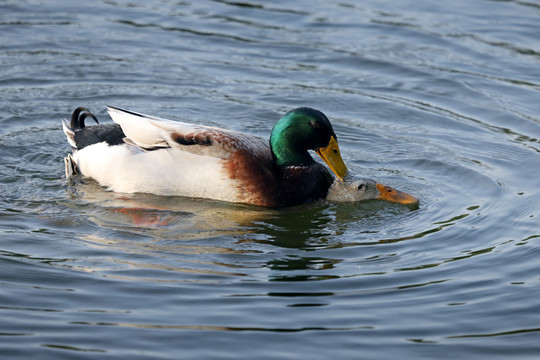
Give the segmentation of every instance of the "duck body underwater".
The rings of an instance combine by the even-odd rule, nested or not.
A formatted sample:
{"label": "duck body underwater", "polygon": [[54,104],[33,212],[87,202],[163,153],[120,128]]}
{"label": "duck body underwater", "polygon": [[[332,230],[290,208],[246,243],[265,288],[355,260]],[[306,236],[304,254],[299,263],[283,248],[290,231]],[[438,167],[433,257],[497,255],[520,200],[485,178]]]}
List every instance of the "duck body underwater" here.
{"label": "duck body underwater", "polygon": [[[112,191],[128,193],[151,193],[159,195],[196,197],[276,208],[297,205],[328,197],[332,201],[357,201],[377,198],[404,204],[419,203],[415,197],[372,181],[359,187],[357,178],[351,177],[341,157],[336,135],[328,118],[320,111],[304,107],[289,111],[274,125],[269,141],[247,134],[214,127],[177,122],[109,106],[108,111],[114,123],[85,126],[85,119],[90,118],[97,122],[97,118],[85,108],[79,107],[72,113],[71,120],[63,120],[63,129],[69,143],[73,149],[73,154],[65,158],[66,173],[67,177],[78,173],[94,179],[101,185]],[[308,150],[314,150],[324,161],[331,171],[311,157]]]}

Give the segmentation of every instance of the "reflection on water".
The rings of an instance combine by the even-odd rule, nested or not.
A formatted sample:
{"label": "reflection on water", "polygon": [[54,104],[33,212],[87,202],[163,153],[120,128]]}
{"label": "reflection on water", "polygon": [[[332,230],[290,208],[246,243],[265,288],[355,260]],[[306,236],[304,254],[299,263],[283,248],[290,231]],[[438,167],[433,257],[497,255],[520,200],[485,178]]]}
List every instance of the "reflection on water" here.
{"label": "reflection on water", "polygon": [[121,228],[139,233],[146,231],[152,231],[154,237],[172,237],[184,240],[189,240],[224,235],[232,235],[245,231],[249,231],[250,224],[273,213],[268,209],[235,204],[229,204],[205,200],[177,197],[162,197],[149,194],[119,194],[106,191],[91,179],[76,179],[76,183],[70,190],[70,197],[84,202],[85,207],[91,202],[95,207],[99,207],[98,211],[86,214],[101,227]]}

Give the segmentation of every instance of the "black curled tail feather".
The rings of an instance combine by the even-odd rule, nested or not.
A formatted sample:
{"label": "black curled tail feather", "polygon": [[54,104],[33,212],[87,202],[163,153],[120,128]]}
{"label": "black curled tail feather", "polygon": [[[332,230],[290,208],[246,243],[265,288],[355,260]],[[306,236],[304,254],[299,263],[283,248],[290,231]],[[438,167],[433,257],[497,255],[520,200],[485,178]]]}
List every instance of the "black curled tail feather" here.
{"label": "black curled tail feather", "polygon": [[[96,117],[85,107],[77,107],[72,114],[69,122],[66,118],[63,122],[63,130],[66,135],[68,143],[72,146],[74,152],[76,151],[97,143],[105,142],[109,145],[119,145],[124,143],[125,134],[123,132],[120,125],[114,123],[104,124],[100,124]],[[85,120],[88,117],[94,120],[99,125],[95,125],[86,127]]]}
{"label": "black curled tail feather", "polygon": [[73,112],[71,118],[70,126],[71,130],[83,129],[85,126],[85,119],[88,117],[92,118],[98,125],[99,123],[98,119],[86,108],[84,107],[77,107]]}

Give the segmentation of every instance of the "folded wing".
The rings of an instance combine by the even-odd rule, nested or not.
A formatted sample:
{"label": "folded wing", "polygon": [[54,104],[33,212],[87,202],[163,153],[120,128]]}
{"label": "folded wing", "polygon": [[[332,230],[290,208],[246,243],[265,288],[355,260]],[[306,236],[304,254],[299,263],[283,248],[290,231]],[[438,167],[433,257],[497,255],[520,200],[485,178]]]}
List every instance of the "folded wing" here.
{"label": "folded wing", "polygon": [[164,119],[118,108],[109,106],[108,110],[113,121],[120,125],[126,137],[125,142],[139,147],[145,150],[154,150],[162,148],[171,148],[189,152],[195,154],[212,156],[224,159],[228,159],[232,153],[238,150],[247,150],[253,153],[268,153],[269,149],[267,142],[260,138],[229,130],[207,126],[191,124]]}

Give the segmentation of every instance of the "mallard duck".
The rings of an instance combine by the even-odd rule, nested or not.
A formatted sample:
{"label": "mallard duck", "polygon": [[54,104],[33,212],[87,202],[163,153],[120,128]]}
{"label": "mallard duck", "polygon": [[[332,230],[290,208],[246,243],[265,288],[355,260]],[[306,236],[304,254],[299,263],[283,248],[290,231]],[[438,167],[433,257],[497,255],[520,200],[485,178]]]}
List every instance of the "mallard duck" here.
{"label": "mallard duck", "polygon": [[[320,111],[305,107],[294,109],[285,114],[273,127],[269,142],[258,137],[220,128],[177,122],[109,106],[108,111],[115,124],[85,125],[85,119],[90,118],[99,124],[98,120],[87,108],[79,107],[73,112],[70,121],[63,120],[63,129],[74,152],[65,159],[66,175],[71,177],[75,172],[94,179],[100,184],[115,192],[133,193],[137,192],[205,198],[277,208],[301,204],[326,197],[333,184],[347,178],[348,170],[341,157],[336,135],[328,118]],[[419,201],[410,195],[387,187],[371,197],[408,204]],[[312,158],[307,150],[314,150],[330,168],[331,172],[323,165]]]}
{"label": "mallard duck", "polygon": [[360,177],[348,174],[345,178],[346,179],[334,181],[330,187],[326,196],[326,200],[333,202],[357,202],[375,199],[380,199],[392,202],[396,202],[409,205],[419,203],[418,199],[409,194],[379,183],[372,179]]}

